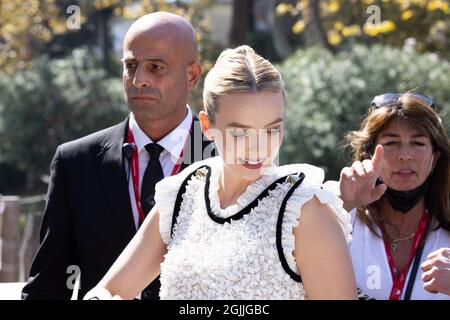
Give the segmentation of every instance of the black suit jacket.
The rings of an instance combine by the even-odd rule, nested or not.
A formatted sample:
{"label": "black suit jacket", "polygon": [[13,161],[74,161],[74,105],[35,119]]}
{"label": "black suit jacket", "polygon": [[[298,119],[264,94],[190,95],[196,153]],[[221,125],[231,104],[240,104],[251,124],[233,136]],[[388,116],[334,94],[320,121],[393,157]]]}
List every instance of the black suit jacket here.
{"label": "black suit jacket", "polygon": [[[40,235],[40,247],[33,261],[28,282],[22,292],[22,299],[70,299],[73,293],[72,289],[74,269],[78,267],[81,271],[79,299],[99,282],[136,232],[131,206],[124,160],[122,149],[128,125],[128,118],[120,124],[71,142],[66,143],[58,147],[51,165],[51,177],[47,194],[48,198],[44,213]],[[201,133],[198,119],[195,117],[190,139],[185,148],[181,171],[191,163],[214,155],[214,144],[206,140]]]}

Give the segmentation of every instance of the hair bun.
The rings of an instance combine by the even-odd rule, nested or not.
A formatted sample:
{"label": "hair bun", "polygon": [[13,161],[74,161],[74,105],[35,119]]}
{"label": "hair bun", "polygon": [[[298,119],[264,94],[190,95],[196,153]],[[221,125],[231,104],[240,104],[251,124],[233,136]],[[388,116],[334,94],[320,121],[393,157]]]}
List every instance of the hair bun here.
{"label": "hair bun", "polygon": [[236,53],[240,53],[246,55],[244,54],[252,53],[250,54],[255,54],[255,53],[254,49],[247,45],[242,45],[240,46],[235,48],[234,50]]}
{"label": "hair bun", "polygon": [[255,55],[256,53],[253,48],[247,45],[242,45],[231,50],[230,48],[224,50],[219,56],[217,60],[218,61],[222,60],[223,59],[227,59],[231,60],[236,58],[240,56],[241,55],[245,56],[250,55]]}

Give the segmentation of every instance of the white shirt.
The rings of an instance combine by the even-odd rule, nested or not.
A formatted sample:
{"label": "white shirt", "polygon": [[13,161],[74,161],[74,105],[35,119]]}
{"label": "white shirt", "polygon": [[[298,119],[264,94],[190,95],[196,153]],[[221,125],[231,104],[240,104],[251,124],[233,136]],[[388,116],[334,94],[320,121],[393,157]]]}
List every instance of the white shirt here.
{"label": "white shirt", "polygon": [[[392,288],[393,282],[383,240],[373,234],[365,224],[356,216],[356,209],[349,212],[352,217],[353,230],[352,235],[352,241],[349,246],[350,252],[353,262],[357,285],[364,293],[373,298],[383,300],[388,300]],[[427,291],[423,288],[422,273],[420,266],[425,261],[430,253],[443,247],[450,247],[450,233],[444,229],[440,228],[428,233],[417,273],[415,279],[410,299],[413,300],[435,300],[450,299],[450,296],[441,293],[433,294]],[[403,300],[407,285],[410,277],[411,267],[410,267],[401,298]]]}
{"label": "white shirt", "polygon": [[[157,143],[164,148],[160,155],[159,160],[161,164],[163,171],[165,177],[170,176],[178,160],[181,160],[180,155],[184,147],[186,140],[189,136],[190,131],[193,119],[193,115],[188,105],[187,108],[187,114],[183,121],[173,130],[159,141]],[[149,155],[145,148],[146,145],[153,142],[138,125],[132,113],[131,112],[129,124],[134,137],[138,152],[139,172],[139,190],[141,190],[143,177],[149,161]],[[137,230],[139,225],[139,214],[136,203],[135,198],[132,179],[130,174],[129,183],[129,192],[135,225]],[[127,173],[129,169],[128,164],[126,167]]]}

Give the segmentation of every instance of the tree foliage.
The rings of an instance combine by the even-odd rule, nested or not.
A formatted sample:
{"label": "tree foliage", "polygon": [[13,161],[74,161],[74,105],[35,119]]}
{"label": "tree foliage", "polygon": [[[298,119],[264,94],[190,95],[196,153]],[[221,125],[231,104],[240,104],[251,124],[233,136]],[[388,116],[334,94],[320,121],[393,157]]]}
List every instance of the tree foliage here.
{"label": "tree foliage", "polygon": [[[323,42],[334,51],[350,40],[367,43],[378,43],[389,44],[393,46],[402,46],[408,38],[415,42],[416,48],[419,52],[431,51],[440,52],[444,57],[450,58],[450,4],[448,0],[298,0],[295,5],[286,1],[277,6],[277,15],[291,14],[298,19],[292,27],[292,31],[297,34],[308,34],[313,29],[322,28],[325,37]],[[318,12],[314,11],[315,7]]]}
{"label": "tree foliage", "polygon": [[26,170],[28,174],[27,192],[43,191],[44,185],[40,183],[41,177],[48,174],[49,165],[56,148],[60,143],[75,139],[123,120],[127,110],[123,98],[123,88],[120,79],[108,77],[102,68],[90,57],[92,53],[84,49],[78,49],[65,59],[53,59],[43,56],[35,60],[32,68],[15,74],[7,79],[0,77],[0,90],[2,98],[0,100],[0,162],[21,170]]}
{"label": "tree foliage", "polygon": [[305,162],[324,167],[330,178],[337,178],[342,167],[349,163],[351,156],[342,148],[345,135],[351,130],[357,130],[374,96],[387,92],[403,92],[414,90],[424,93],[433,98],[441,117],[450,134],[450,63],[443,61],[435,54],[418,54],[413,51],[406,51],[379,45],[369,48],[365,46],[357,45],[334,56],[324,48],[313,47],[306,50],[300,50],[282,64],[280,69],[286,85],[287,99],[285,138],[280,159],[282,163]]}
{"label": "tree foliage", "polygon": [[[86,28],[93,28],[87,24],[92,20],[98,18],[94,13],[103,12],[108,12],[107,18],[120,17],[127,19],[136,19],[144,14],[160,10],[174,12],[187,18],[196,26],[200,43],[208,36],[209,24],[204,14],[206,9],[214,0],[196,0],[189,3],[189,5],[182,4],[178,1],[150,0],[135,1],[131,0],[80,0],[76,1],[64,0],[1,0],[0,5],[0,70],[8,74],[12,74],[19,69],[25,69],[31,67],[33,58],[48,51],[48,47],[54,39],[68,34],[73,36]],[[75,13],[67,9],[73,5],[78,6],[80,15],[80,29],[71,28],[69,20]],[[207,48],[201,47],[202,54]]]}
{"label": "tree foliage", "polygon": [[30,66],[30,53],[34,51],[44,43],[48,42],[55,34],[66,32],[65,24],[65,20],[61,15],[60,10],[53,0],[32,0],[22,1],[5,0],[0,2],[0,67],[9,74],[13,73],[17,69],[23,69]]}
{"label": "tree foliage", "polygon": [[[47,187],[40,182],[42,176],[48,174],[49,164],[58,144],[74,139],[121,121],[127,111],[123,98],[123,87],[118,77],[121,67],[114,58],[108,64],[115,64],[113,68],[105,68],[104,58],[109,55],[98,52],[108,50],[108,45],[102,46],[90,41],[98,36],[104,37],[103,42],[108,42],[111,20],[115,17],[133,20],[149,12],[160,11],[174,12],[185,17],[195,25],[200,44],[200,56],[205,73],[210,67],[212,59],[216,56],[217,48],[208,41],[209,25],[205,11],[214,0],[175,1],[151,0],[136,1],[130,0],[26,0],[1,0],[0,8],[0,190],[25,190],[20,193],[41,192]],[[13,168],[16,173],[27,172],[27,186],[18,183],[12,188],[8,188],[15,183],[4,179]],[[68,10],[72,4],[78,6],[80,15],[80,29],[70,29],[69,19],[75,12]],[[199,87],[192,96],[191,102],[198,108],[201,94]],[[99,35],[92,31],[97,25],[102,30]],[[82,44],[83,48],[77,49]]]}

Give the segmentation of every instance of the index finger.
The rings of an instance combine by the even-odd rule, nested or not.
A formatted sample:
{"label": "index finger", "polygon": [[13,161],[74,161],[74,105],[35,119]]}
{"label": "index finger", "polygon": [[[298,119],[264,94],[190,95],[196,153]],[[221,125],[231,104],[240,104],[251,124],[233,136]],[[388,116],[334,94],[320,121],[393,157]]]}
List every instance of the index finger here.
{"label": "index finger", "polygon": [[432,261],[429,259],[427,260],[421,264],[421,270],[425,272],[431,269],[431,268],[434,264],[434,261]]}
{"label": "index finger", "polygon": [[374,168],[376,170],[380,170],[381,168],[381,161],[383,157],[384,153],[384,151],[383,146],[379,144],[379,145],[376,146],[374,154],[371,160]]}
{"label": "index finger", "polygon": [[430,260],[438,256],[443,250],[442,248],[439,249],[434,251],[430,253],[427,257],[428,260]]}

